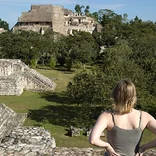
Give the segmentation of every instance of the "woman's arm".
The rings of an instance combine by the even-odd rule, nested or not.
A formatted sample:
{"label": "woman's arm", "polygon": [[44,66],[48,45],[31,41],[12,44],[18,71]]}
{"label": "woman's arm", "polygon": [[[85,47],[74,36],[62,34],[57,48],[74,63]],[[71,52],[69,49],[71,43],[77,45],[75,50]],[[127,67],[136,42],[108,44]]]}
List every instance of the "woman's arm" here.
{"label": "woman's arm", "polygon": [[110,156],[114,155],[115,156],[119,156],[121,155],[117,154],[109,143],[102,140],[100,138],[101,133],[107,128],[108,117],[108,113],[105,112],[101,114],[97,120],[97,121],[93,128],[89,137],[89,141],[90,143],[99,147],[103,147],[104,148],[109,152]]}
{"label": "woman's arm", "polygon": [[[146,113],[146,118],[148,121],[146,127],[148,129],[153,133],[156,134],[156,121],[150,114]],[[148,143],[141,146],[139,150],[139,152],[143,153],[145,150],[156,147],[156,139]]]}

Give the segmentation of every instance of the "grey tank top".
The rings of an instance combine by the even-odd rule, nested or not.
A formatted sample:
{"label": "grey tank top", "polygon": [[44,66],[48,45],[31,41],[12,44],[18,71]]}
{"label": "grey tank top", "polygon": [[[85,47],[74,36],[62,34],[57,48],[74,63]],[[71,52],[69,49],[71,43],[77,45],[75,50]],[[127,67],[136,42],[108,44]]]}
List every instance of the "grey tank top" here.
{"label": "grey tank top", "polygon": [[[140,127],[141,121],[141,110],[140,112],[140,119],[138,125],[138,127],[134,129],[123,129],[118,127],[115,123],[114,115],[112,112],[112,118],[114,125],[114,126],[111,130],[107,130],[107,140],[116,152],[122,156],[135,156],[139,149],[140,143],[142,136],[142,131]],[[107,155],[109,155],[108,152]]]}

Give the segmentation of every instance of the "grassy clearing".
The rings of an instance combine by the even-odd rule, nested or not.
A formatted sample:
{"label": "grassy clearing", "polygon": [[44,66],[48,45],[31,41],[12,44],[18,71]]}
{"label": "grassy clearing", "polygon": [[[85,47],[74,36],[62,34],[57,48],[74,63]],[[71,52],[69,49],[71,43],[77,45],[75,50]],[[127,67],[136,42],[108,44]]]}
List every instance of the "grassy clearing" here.
{"label": "grassy clearing", "polygon": [[[42,126],[46,129],[50,131],[52,136],[55,138],[58,147],[64,146],[62,147],[93,147],[88,142],[88,137],[87,137],[83,135],[79,137],[70,137],[69,132],[69,127],[75,119],[75,116],[79,113],[80,109],[77,106],[73,105],[69,105],[67,100],[62,93],[63,90],[64,92],[68,83],[76,73],[80,71],[81,70],[77,70],[70,72],[55,70],[47,70],[37,69],[38,72],[50,78],[51,79],[56,79],[54,80],[57,84],[57,88],[56,86],[55,92],[42,93],[30,92],[26,91],[20,96],[0,96],[0,102],[5,104],[9,107],[15,111],[19,113],[28,113],[28,117],[25,122],[26,127],[27,126]],[[143,136],[143,140],[142,143],[148,142],[148,141],[153,139],[154,137],[155,136],[148,132],[150,131],[145,131]]]}
{"label": "grassy clearing", "polygon": [[57,78],[54,80],[56,82],[57,86],[55,90],[55,92],[60,92],[65,90],[67,85],[70,80],[72,80],[73,76],[81,70],[77,69],[73,69],[72,71],[60,70],[47,70],[37,69],[38,72],[50,78],[51,79]]}
{"label": "grassy clearing", "polygon": [[0,96],[0,102],[5,104],[9,107],[15,111],[19,113],[28,113],[28,117],[25,122],[26,127],[27,126],[42,126],[46,129],[50,131],[52,135],[55,139],[57,144],[57,146],[72,147],[92,147],[88,142],[88,137],[87,137],[83,135],[79,137],[70,137],[69,132],[69,128],[68,124],[67,124],[69,120],[72,121],[71,115],[72,116],[73,115],[75,111],[77,111],[76,107],[70,106],[67,105],[66,100],[62,94],[60,93],[65,90],[68,83],[72,78],[79,70],[72,71],[70,72],[55,70],[47,70],[37,69],[38,72],[52,79],[57,83],[57,88],[56,86],[55,92],[42,93],[30,92],[26,91],[20,96]]}

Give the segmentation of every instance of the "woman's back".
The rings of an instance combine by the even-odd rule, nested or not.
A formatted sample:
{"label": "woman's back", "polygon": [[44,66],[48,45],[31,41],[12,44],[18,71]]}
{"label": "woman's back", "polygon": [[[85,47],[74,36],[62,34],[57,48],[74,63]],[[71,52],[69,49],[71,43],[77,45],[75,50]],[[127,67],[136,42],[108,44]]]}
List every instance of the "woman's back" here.
{"label": "woman's back", "polygon": [[129,113],[121,115],[117,113],[114,112],[110,112],[109,110],[108,115],[107,129],[109,130],[113,128],[114,127],[114,123],[115,121],[115,125],[123,129],[134,129],[138,127],[140,123],[140,126],[142,126],[140,118],[142,118],[142,114],[143,116],[142,112],[140,115],[140,111],[139,111],[135,109],[131,109],[133,110]]}
{"label": "woman's back", "polygon": [[[149,113],[141,111],[134,109],[137,100],[136,93],[135,85],[129,80],[122,80],[117,83],[117,84],[113,90],[112,94],[113,104],[113,115],[111,111],[104,112],[99,116],[96,123],[93,128],[89,138],[90,143],[97,146],[104,148],[107,150],[108,155],[113,156],[134,156],[135,154],[140,155],[141,152],[141,156],[145,150],[154,147],[156,147],[156,139],[150,142],[139,147],[142,134],[142,132],[145,128],[149,129],[152,133],[156,134],[156,121]],[[107,130],[107,136],[108,142],[101,140],[100,136],[101,134],[106,128]]]}
{"label": "woman's back", "polygon": [[138,152],[141,138],[142,134],[141,123],[141,119],[142,115],[141,111],[138,111],[134,109],[130,113],[122,115],[119,115],[112,112],[110,115],[112,119],[108,121],[107,136],[107,140],[116,152],[122,156],[133,156]]}

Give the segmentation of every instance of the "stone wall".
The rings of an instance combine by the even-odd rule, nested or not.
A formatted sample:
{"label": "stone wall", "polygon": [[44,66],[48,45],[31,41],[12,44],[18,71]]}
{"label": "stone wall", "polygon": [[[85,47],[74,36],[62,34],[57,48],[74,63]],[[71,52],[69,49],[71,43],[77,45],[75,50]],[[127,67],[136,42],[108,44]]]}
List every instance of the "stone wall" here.
{"label": "stone wall", "polygon": [[14,32],[21,29],[22,30],[27,31],[31,31],[29,30],[39,33],[41,33],[41,29],[43,29],[45,31],[50,29],[51,31],[52,29],[51,25],[47,24],[49,25],[45,25],[43,26],[38,24],[34,24],[32,25],[22,25],[16,26],[13,28],[13,32]]}
{"label": "stone wall", "polygon": [[92,18],[85,15],[80,14],[72,12],[71,10],[65,9],[61,6],[45,5],[32,5],[30,11],[22,13],[22,14],[19,18],[17,23],[16,24],[12,29],[13,32],[20,29],[28,31],[31,30],[43,34],[45,33],[41,31],[43,30],[44,31],[47,29],[49,29],[64,35],[71,34],[72,34],[72,31],[75,30],[86,31],[91,33],[94,31],[102,31],[98,29],[96,29],[99,24]]}
{"label": "stone wall", "polygon": [[22,75],[19,74],[18,77],[10,76],[9,77],[3,76],[0,77],[0,95],[19,95],[23,93],[23,88],[24,88],[23,84],[23,80]]}
{"label": "stone wall", "polygon": [[26,118],[27,115],[25,114],[18,114],[16,113],[12,110],[5,106],[5,104],[0,104],[0,140],[1,142],[3,138],[4,139],[12,130],[13,129],[17,127],[21,126]]}
{"label": "stone wall", "polygon": [[5,137],[2,141],[0,145],[0,154],[1,156],[5,155],[14,156],[29,156],[48,155],[50,156],[53,152],[53,150],[56,146],[55,139],[52,137],[51,136],[49,132],[47,131],[42,127],[18,127],[14,129],[13,129],[10,134]]}
{"label": "stone wall", "polygon": [[46,131],[43,127],[28,127],[22,126],[27,116],[26,114],[18,114],[9,108],[4,104],[0,104],[0,156],[12,156],[10,155],[18,156],[27,155],[31,156],[35,155],[39,155],[38,152],[41,155],[48,154],[52,153],[54,147],[55,148],[56,146],[55,140],[52,136],[51,138],[50,132]]}
{"label": "stone wall", "polygon": [[[104,149],[94,148],[79,148],[75,147],[71,148],[63,147],[58,147],[52,148],[54,147],[49,147],[47,148],[43,146],[44,147],[38,146],[39,147],[35,146],[34,145],[34,149],[33,146],[29,146],[27,147],[22,144],[18,146],[13,145],[7,146],[6,145],[4,149],[3,146],[3,145],[4,144],[0,145],[0,155],[3,156],[104,156]],[[145,151],[144,156],[156,156],[156,150],[150,150],[146,152]]]}
{"label": "stone wall", "polygon": [[58,6],[54,6],[52,10],[53,10],[52,19],[52,28],[54,32],[58,32],[62,34],[67,34],[66,30],[65,32],[64,22],[65,24],[64,12],[63,7]]}
{"label": "stone wall", "polygon": [[37,91],[45,91],[54,90],[56,86],[56,85],[52,80],[37,72],[33,69],[29,68],[29,67],[19,60],[5,59],[0,59],[0,95],[20,95],[22,94],[24,89],[26,90]]}

